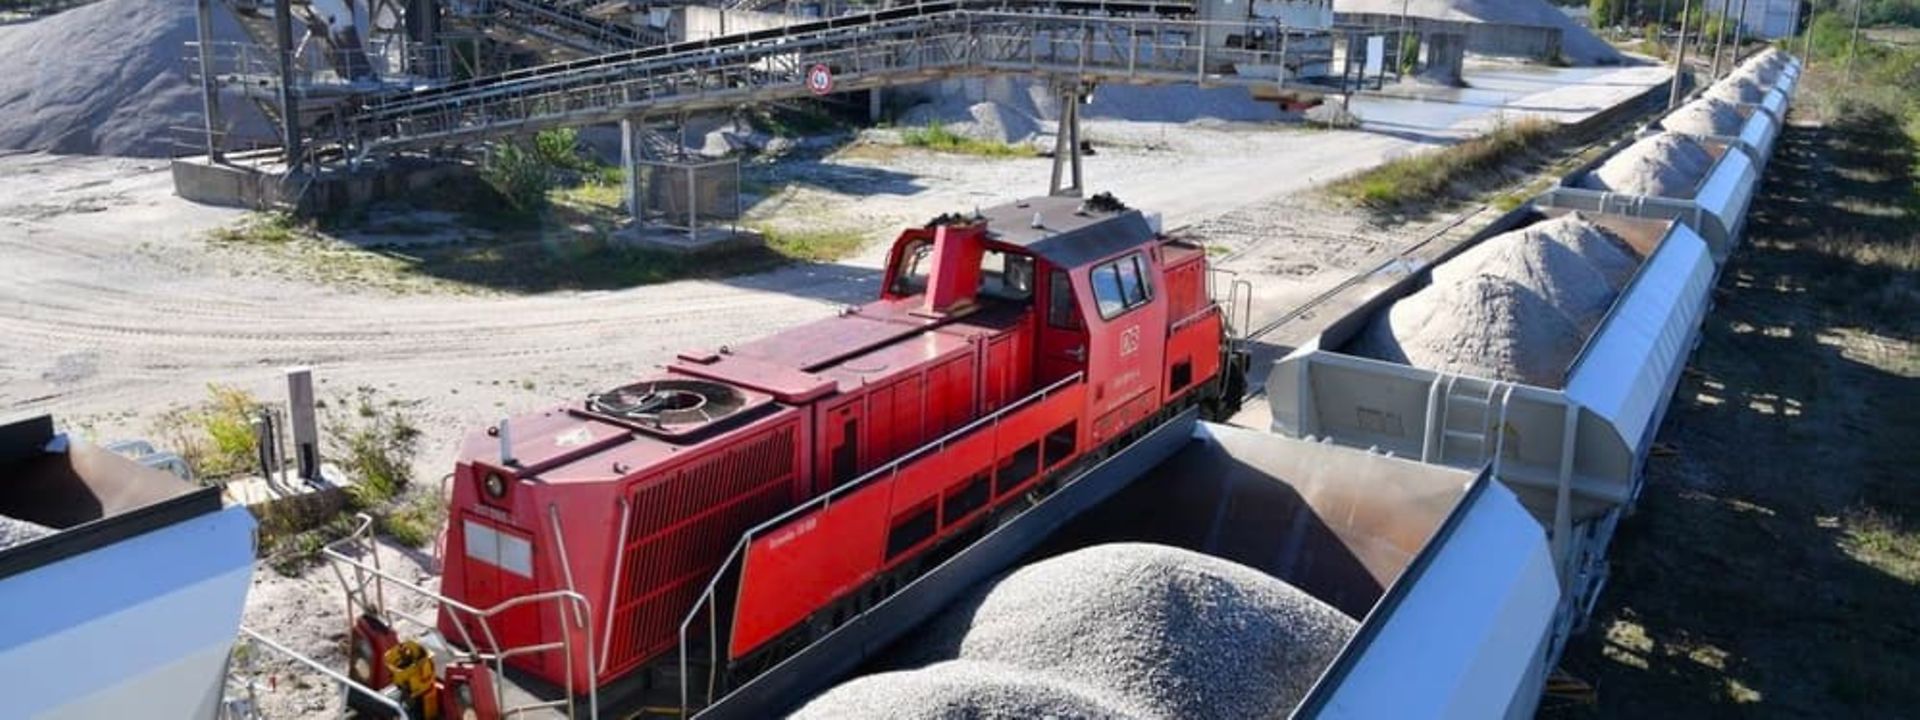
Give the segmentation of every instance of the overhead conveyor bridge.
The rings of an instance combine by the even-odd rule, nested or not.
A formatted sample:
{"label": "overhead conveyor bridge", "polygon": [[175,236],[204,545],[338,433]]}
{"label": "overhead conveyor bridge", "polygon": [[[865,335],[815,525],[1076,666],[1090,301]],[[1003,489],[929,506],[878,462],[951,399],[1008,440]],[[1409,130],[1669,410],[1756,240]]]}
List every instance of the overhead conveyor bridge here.
{"label": "overhead conveyor bridge", "polygon": [[[639,49],[370,99],[346,116],[346,136],[359,157],[377,151],[463,143],[494,137],[650,115],[671,115],[809,95],[805,74],[818,65],[831,69],[834,92],[916,83],[938,78],[1000,74],[1051,76],[1063,82],[1178,83],[1260,86],[1309,98],[1328,91],[1327,86],[1300,82],[1292,69],[1327,60],[1325,43],[1295,49],[1278,23],[1263,29],[1244,23],[1214,23],[1169,16],[1175,4],[1013,6],[956,0],[908,6],[714,38]],[[1208,42],[1231,32],[1233,43]]]}

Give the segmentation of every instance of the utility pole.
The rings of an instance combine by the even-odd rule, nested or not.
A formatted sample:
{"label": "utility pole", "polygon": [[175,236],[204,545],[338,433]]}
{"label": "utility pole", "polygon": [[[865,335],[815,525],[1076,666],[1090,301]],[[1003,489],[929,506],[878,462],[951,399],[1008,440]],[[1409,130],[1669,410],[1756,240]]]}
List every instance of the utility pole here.
{"label": "utility pole", "polygon": [[1848,55],[1846,67],[1846,78],[1850,83],[1853,78],[1854,61],[1857,47],[1861,9],[1861,0],[1854,0],[1853,10],[1852,27],[1848,50]]}
{"label": "utility pole", "polygon": [[1729,74],[1733,69],[1738,63],[1740,48],[1744,40],[1745,21],[1750,0],[1739,0],[1742,2],[1738,18],[1735,23],[1735,33],[1729,57]]}
{"label": "utility pole", "polygon": [[[1410,0],[1403,0],[1402,13],[1398,39],[1396,41],[1395,52],[1396,56],[1394,60],[1396,78],[1403,79],[1402,64],[1405,53],[1405,42],[1408,30]],[[1281,62],[1284,66],[1284,56]]]}
{"label": "utility pole", "polygon": [[1726,0],[1722,0],[1722,13],[1718,19],[1708,18],[1706,24],[1712,24],[1715,32],[1709,76],[1709,82],[1718,80],[1719,74],[1721,52],[1725,35],[1725,11],[1729,5]]}
{"label": "utility pole", "polygon": [[1683,0],[1683,7],[1679,41],[1679,49],[1676,57],[1670,89],[1668,108],[1670,110],[1677,106],[1681,97],[1682,78],[1686,70],[1685,65],[1686,57],[1691,0]]}

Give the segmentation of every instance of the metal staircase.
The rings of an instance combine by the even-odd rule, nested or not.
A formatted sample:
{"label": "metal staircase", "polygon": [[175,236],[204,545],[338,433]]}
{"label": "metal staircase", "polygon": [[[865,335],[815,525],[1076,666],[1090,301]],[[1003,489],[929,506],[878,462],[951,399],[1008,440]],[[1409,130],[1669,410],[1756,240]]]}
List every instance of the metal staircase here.
{"label": "metal staircase", "polygon": [[[804,76],[817,65],[831,69],[835,92],[923,82],[946,77],[997,74],[1022,74],[1085,82],[1164,83],[1264,86],[1313,96],[1330,89],[1245,68],[1279,68],[1290,55],[1284,44],[1265,46],[1254,36],[1230,46],[1207,45],[1205,38],[1221,24],[1184,19],[1192,7],[1182,3],[1007,4],[977,0],[946,0],[839,17],[709,39],[658,46],[537,67],[433,88],[371,98],[345,118],[354,155],[407,148],[458,144],[493,137],[656,114],[709,110],[810,95]],[[1246,34],[1246,22],[1229,28]]]}

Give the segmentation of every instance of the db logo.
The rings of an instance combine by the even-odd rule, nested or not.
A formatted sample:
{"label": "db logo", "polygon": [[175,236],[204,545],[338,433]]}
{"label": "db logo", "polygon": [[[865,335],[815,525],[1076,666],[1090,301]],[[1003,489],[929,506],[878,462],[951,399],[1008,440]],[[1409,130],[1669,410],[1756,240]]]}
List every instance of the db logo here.
{"label": "db logo", "polygon": [[1132,354],[1139,349],[1140,339],[1140,328],[1137,324],[1127,328],[1120,334],[1119,353],[1122,357]]}
{"label": "db logo", "polygon": [[805,82],[809,91],[816,95],[826,95],[832,92],[833,86],[833,80],[830,68],[824,64],[815,64],[810,68],[805,77]]}

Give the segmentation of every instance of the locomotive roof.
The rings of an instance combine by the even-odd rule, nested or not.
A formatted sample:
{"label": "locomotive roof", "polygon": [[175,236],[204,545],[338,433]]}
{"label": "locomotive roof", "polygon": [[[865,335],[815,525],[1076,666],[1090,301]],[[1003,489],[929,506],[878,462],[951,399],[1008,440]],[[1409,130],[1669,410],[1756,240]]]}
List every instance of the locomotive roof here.
{"label": "locomotive roof", "polygon": [[1055,197],[1035,197],[983,210],[992,239],[998,242],[1022,247],[1057,266],[1076,267],[1146,244],[1156,236],[1140,211],[1131,209],[1115,211],[1083,210],[1083,201],[1077,198]]}

